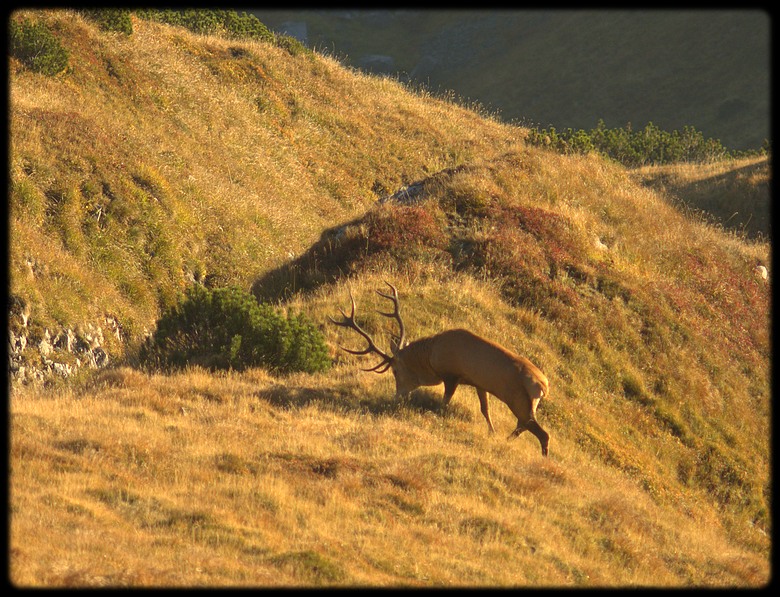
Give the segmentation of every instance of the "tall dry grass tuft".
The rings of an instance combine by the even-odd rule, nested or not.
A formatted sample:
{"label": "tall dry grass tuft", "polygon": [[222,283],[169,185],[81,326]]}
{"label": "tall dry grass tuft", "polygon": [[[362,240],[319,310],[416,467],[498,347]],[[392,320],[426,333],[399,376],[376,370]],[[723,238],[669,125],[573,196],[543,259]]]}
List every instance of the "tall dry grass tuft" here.
{"label": "tall dry grass tuft", "polygon": [[645,184],[675,198],[694,213],[721,225],[725,228],[748,239],[771,239],[770,196],[770,160],[766,157],[758,157],[707,164],[680,164],[639,168],[632,174]]}

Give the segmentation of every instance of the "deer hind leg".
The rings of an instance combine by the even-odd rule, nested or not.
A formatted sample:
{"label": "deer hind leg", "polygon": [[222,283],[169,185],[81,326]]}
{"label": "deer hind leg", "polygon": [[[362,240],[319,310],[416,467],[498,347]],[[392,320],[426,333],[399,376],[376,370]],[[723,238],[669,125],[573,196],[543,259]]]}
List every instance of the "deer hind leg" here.
{"label": "deer hind leg", "polygon": [[531,401],[531,406],[530,413],[514,413],[518,419],[517,428],[509,435],[508,439],[516,437],[528,429],[539,441],[541,446],[543,456],[547,456],[549,447],[549,435],[537,422],[535,416],[536,411],[540,398],[536,398]]}
{"label": "deer hind leg", "polygon": [[522,433],[527,430],[527,426],[519,420],[518,421],[517,426],[510,434],[506,439],[512,439],[518,436]]}
{"label": "deer hind leg", "polygon": [[528,422],[534,418],[535,410],[533,401],[532,403],[530,411],[523,407],[524,400],[520,399],[519,400],[507,403],[513,413],[517,418],[517,426],[508,437],[507,439],[515,438],[525,431],[529,429]]}
{"label": "deer hind leg", "polygon": [[487,422],[489,428],[490,434],[495,432],[489,413],[487,394],[486,391],[480,388],[476,388],[477,393],[480,401],[480,405],[481,411]]}
{"label": "deer hind leg", "polygon": [[535,419],[531,419],[527,425],[528,430],[536,436],[540,443],[542,451],[542,456],[547,456],[549,448],[549,434],[544,430],[542,428]]}
{"label": "deer hind leg", "polygon": [[549,439],[549,434],[537,423],[535,416],[537,408],[541,398],[532,399],[531,413],[531,417],[527,425],[528,430],[536,436],[540,443],[543,457],[548,455]]}

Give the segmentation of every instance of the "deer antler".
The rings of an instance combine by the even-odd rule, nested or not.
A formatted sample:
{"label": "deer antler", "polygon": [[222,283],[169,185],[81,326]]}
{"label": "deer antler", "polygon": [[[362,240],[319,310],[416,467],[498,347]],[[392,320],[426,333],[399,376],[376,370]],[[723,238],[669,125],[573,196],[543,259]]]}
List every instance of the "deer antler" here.
{"label": "deer antler", "polygon": [[351,309],[351,313],[348,317],[343,310],[339,309],[343,317],[343,321],[338,321],[328,316],[329,320],[336,325],[352,329],[362,336],[367,342],[367,347],[363,350],[352,350],[340,346],[344,351],[357,355],[365,355],[375,353],[383,359],[376,366],[362,370],[367,371],[374,371],[381,374],[389,368],[392,357],[377,347],[370,335],[361,328],[355,321],[355,302],[350,289]]}
{"label": "deer antler", "polygon": [[391,313],[387,313],[380,311],[377,312],[383,316],[395,318],[399,326],[399,335],[394,336],[397,340],[397,350],[402,349],[405,345],[405,328],[400,313],[398,292],[395,286],[386,281],[385,282],[392,290],[392,295],[376,290],[377,294],[392,301],[394,306],[394,311]]}

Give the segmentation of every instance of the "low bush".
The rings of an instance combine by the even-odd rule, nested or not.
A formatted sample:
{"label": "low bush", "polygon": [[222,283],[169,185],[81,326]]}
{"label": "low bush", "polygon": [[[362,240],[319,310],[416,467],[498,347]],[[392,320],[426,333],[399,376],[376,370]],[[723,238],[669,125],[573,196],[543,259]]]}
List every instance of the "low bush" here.
{"label": "low bush", "polygon": [[163,314],[152,337],[147,340],[140,353],[141,361],[148,365],[166,368],[180,368],[192,363],[214,369],[243,369],[254,366],[262,366],[280,372],[304,371],[313,372],[328,369],[330,362],[322,333],[302,314],[288,314],[286,317],[267,304],[258,303],[249,293],[234,287],[211,289],[196,285],[189,288],[180,302]]}
{"label": "low bush", "polygon": [[[625,127],[609,129],[601,119],[596,128],[589,131],[568,128],[560,133],[553,126],[548,129],[531,128],[527,141],[533,145],[544,146],[564,154],[597,152],[629,167],[634,167],[684,162],[705,162],[729,158],[735,158],[758,153],[758,151],[746,152],[729,151],[718,139],[707,138],[692,126],[684,126],[682,131],[675,130],[670,132],[662,130],[651,122],[642,129],[634,131],[629,123]],[[762,152],[767,153],[770,147],[766,141]]]}
{"label": "low bush", "polygon": [[133,31],[130,11],[125,9],[89,9],[81,11],[84,17],[97,23],[102,30],[123,33],[127,35],[131,35]]}
{"label": "low bush", "polygon": [[290,55],[295,56],[307,54],[309,51],[304,44],[294,37],[289,35],[275,35],[275,44],[289,53]]}
{"label": "low bush", "polygon": [[254,39],[274,44],[294,56],[305,55],[311,55],[311,51],[302,43],[294,37],[287,35],[275,34],[264,24],[253,15],[244,12],[240,14],[233,10],[211,9],[194,9],[172,10],[147,9],[135,11],[140,18],[183,27],[195,33],[209,35],[218,35],[234,39]]}
{"label": "low bush", "polygon": [[11,55],[32,71],[51,76],[58,74],[67,68],[68,64],[69,54],[57,38],[43,22],[30,22],[27,18],[18,22],[12,20],[9,24],[9,50]]}
{"label": "low bush", "polygon": [[261,22],[255,16],[244,13],[239,14],[234,11],[226,10],[207,10],[197,9],[175,10],[164,10],[151,9],[135,11],[140,18],[183,27],[196,33],[203,34],[224,35],[228,37],[240,39],[256,39],[268,42],[274,42],[274,34]]}

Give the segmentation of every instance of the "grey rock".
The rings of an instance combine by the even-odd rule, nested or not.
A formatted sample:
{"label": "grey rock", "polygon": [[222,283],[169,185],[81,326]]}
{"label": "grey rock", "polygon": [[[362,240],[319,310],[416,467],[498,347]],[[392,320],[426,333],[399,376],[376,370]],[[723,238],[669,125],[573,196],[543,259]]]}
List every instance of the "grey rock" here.
{"label": "grey rock", "polygon": [[76,341],[76,337],[72,329],[68,328],[68,329],[60,331],[54,339],[53,343],[55,348],[71,353],[75,347]]}
{"label": "grey rock", "polygon": [[98,347],[93,349],[91,353],[95,362],[95,366],[99,368],[104,367],[108,364],[109,358],[106,352],[102,348]]}
{"label": "grey rock", "polygon": [[72,369],[71,365],[56,362],[52,364],[52,369],[54,373],[59,375],[64,378],[70,377],[72,373],[73,369]]}
{"label": "grey rock", "polygon": [[44,336],[39,345],[38,349],[41,355],[45,357],[52,353],[54,349],[51,342],[51,336],[47,327],[44,331]]}

